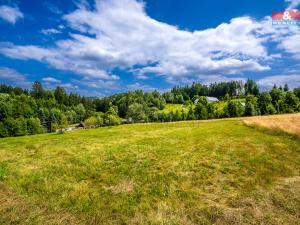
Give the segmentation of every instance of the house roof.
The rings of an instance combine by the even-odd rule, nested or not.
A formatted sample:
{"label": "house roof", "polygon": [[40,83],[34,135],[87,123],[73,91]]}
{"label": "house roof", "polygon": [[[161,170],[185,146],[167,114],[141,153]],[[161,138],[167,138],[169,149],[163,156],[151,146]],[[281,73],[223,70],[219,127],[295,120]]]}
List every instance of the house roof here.
{"label": "house roof", "polygon": [[85,123],[81,122],[76,126],[79,127],[86,127]]}
{"label": "house roof", "polygon": [[209,102],[215,102],[219,101],[219,99],[215,97],[210,97],[206,96],[206,98],[207,98]]}
{"label": "house roof", "polygon": [[[220,101],[216,98],[214,97],[204,96],[207,98],[208,102],[215,102]],[[196,99],[194,102],[194,104],[197,104],[199,100],[200,99]]]}

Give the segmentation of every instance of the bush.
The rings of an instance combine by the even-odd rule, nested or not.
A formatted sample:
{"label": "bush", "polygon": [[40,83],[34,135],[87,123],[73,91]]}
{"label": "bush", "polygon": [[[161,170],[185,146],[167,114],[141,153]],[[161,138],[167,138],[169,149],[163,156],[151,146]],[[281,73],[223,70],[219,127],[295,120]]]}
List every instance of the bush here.
{"label": "bush", "polygon": [[229,102],[225,108],[225,113],[227,116],[228,117],[240,117],[243,113],[243,108],[240,104],[240,103],[232,101],[229,101]]}
{"label": "bush", "polygon": [[257,98],[253,95],[249,95],[246,97],[245,110],[244,115],[247,116],[254,116],[259,115],[259,111],[257,102]]}
{"label": "bush", "polygon": [[272,100],[271,95],[267,92],[260,94],[258,100],[258,104],[262,115],[269,114],[267,107],[271,104]]}
{"label": "bush", "polygon": [[26,135],[27,133],[27,124],[25,119],[23,118],[19,118],[14,120],[13,118],[8,118],[4,120],[4,125],[6,128],[8,136],[19,136]]}
{"label": "bush", "polygon": [[91,116],[93,117],[88,117],[90,118],[86,119],[84,123],[88,126],[96,126],[98,121],[96,117],[95,116]]}
{"label": "bush", "polygon": [[27,133],[31,135],[34,134],[38,134],[43,133],[43,127],[42,127],[39,119],[37,118],[30,118],[28,119],[27,120]]}
{"label": "bush", "polygon": [[134,103],[135,104],[131,104],[128,108],[128,111],[126,117],[128,119],[132,120],[134,122],[143,122],[147,121],[147,117],[145,113],[144,106],[142,104]]}
{"label": "bush", "polygon": [[271,104],[270,103],[267,107],[267,111],[269,115],[272,115],[276,114],[276,110],[274,106]]}
{"label": "bush", "polygon": [[105,125],[112,126],[119,125],[121,124],[121,120],[118,116],[110,114],[106,114],[108,115],[105,115],[105,121],[104,119]]}
{"label": "bush", "polygon": [[296,111],[299,103],[299,99],[298,98],[295,94],[291,92],[287,92],[285,100],[285,102],[287,106],[287,112],[292,113]]}
{"label": "bush", "polygon": [[2,138],[10,136],[9,135],[6,127],[3,122],[0,122],[0,137]]}
{"label": "bush", "polygon": [[102,126],[104,123],[104,115],[101,111],[100,113],[96,113],[95,115],[97,119],[98,122],[96,122],[100,125],[98,126]]}
{"label": "bush", "polygon": [[207,106],[200,103],[200,101],[199,101],[195,108],[195,112],[197,119],[207,119],[208,117]]}

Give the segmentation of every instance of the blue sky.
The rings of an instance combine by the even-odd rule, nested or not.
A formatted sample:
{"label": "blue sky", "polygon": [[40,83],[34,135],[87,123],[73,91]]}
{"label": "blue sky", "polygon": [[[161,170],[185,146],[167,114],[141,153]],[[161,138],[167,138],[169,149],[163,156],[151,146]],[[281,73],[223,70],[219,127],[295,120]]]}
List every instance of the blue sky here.
{"label": "blue sky", "polygon": [[30,88],[32,81],[40,80],[46,88],[51,89],[58,85],[64,86],[67,90],[90,96],[103,96],[136,89],[165,91],[176,85],[183,85],[195,82],[208,83],[233,80],[245,80],[249,78],[256,80],[262,89],[270,88],[275,84],[282,85],[286,83],[291,87],[300,86],[300,28],[295,26],[272,27],[271,15],[273,10],[299,9],[300,0],[208,0],[150,0],[146,1],[126,0],[97,0],[93,1],[75,0],[71,1],[57,0],[0,0],[0,83]]}

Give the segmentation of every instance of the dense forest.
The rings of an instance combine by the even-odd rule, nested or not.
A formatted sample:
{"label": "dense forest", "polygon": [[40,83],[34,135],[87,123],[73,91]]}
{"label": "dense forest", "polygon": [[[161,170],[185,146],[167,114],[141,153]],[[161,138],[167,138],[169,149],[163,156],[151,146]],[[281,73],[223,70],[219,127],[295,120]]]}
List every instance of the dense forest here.
{"label": "dense forest", "polygon": [[[276,114],[300,112],[300,87],[290,91],[288,86],[280,87],[275,86],[269,91],[260,93],[258,85],[253,80],[248,80],[245,84],[236,81],[216,83],[208,85],[197,83],[183,87],[176,86],[171,91],[162,94],[157,91],[146,93],[140,90],[95,99],[81,96],[76,93],[67,93],[65,89],[59,86],[54,90],[45,90],[40,82],[36,81],[33,85],[31,90],[27,90],[17,87],[13,87],[5,85],[0,85],[0,137],[29,135],[55,131],[60,128],[64,128],[77,123],[83,122],[88,126],[96,127],[118,125],[124,123],[149,122],[165,122],[187,120],[220,118]],[[183,108],[168,112],[163,110],[166,104],[182,104]],[[210,102],[206,96],[215,97],[221,101],[215,102]]]}

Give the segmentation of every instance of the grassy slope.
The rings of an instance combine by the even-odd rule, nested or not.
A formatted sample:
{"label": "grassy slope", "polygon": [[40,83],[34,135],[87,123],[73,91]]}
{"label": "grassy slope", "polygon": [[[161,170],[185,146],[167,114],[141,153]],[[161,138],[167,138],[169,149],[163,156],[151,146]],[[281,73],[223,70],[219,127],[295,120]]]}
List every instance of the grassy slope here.
{"label": "grassy slope", "polygon": [[287,136],[273,135],[245,126],[239,121],[217,121],[207,123],[189,122],[142,125],[129,125],[71,132],[62,135],[54,134],[38,135],[30,137],[10,138],[0,140],[0,224],[119,224],[123,223],[134,224],[247,224],[267,223],[272,224],[297,224],[300,214],[300,139],[292,139]]}
{"label": "grassy slope", "polygon": [[[187,109],[184,105],[180,104],[166,104],[164,109],[159,111],[167,113],[174,112],[176,112],[176,110],[181,111],[182,109],[187,110]],[[216,104],[217,111],[222,112],[223,112],[225,107],[228,104],[224,101],[214,102],[215,106]],[[231,101],[238,102],[245,103],[245,99],[234,99]],[[195,107],[195,105],[192,106]]]}
{"label": "grassy slope", "polygon": [[176,112],[176,110],[181,111],[182,109],[186,109],[185,108],[182,104],[166,104],[163,110],[159,110],[162,112],[168,113],[172,112]]}

